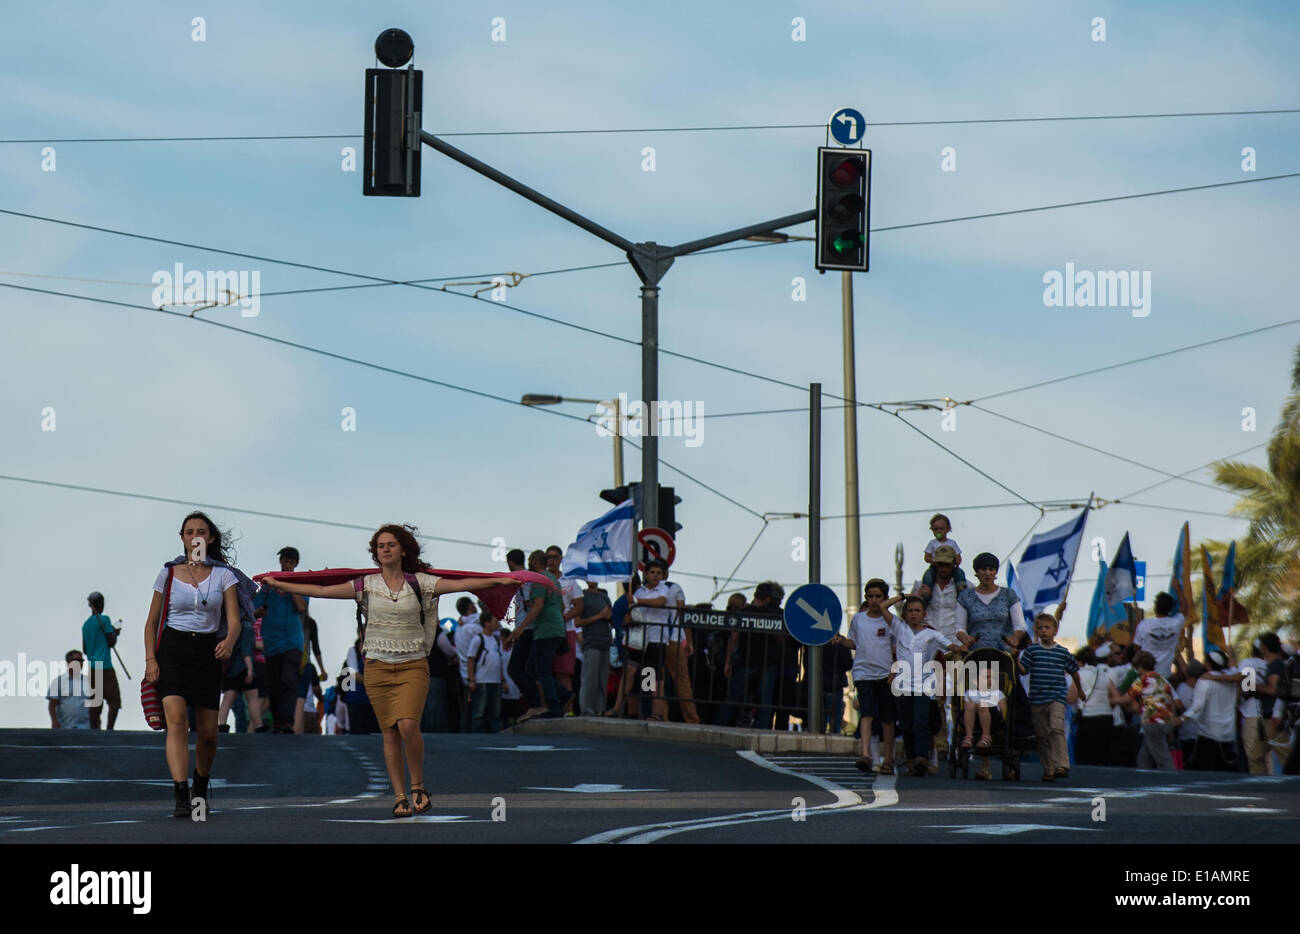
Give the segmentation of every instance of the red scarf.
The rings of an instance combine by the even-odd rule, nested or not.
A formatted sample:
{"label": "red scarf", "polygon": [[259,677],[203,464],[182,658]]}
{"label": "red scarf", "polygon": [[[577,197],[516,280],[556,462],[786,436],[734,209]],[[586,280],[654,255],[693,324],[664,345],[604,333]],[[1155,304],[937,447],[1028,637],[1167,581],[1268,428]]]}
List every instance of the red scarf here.
{"label": "red scarf", "polygon": [[[514,585],[498,585],[476,593],[496,619],[504,619],[516,592],[523,583],[538,583],[552,590],[559,590],[558,585],[547,575],[529,571],[491,572],[471,572],[467,571],[425,568],[423,572],[439,577],[453,580],[498,577],[508,577],[520,582]],[[283,580],[326,586],[333,584],[348,582],[365,575],[380,573],[381,569],[372,567],[364,569],[335,568],[316,571],[292,572],[274,571],[256,575],[251,579],[256,582],[268,577]]]}

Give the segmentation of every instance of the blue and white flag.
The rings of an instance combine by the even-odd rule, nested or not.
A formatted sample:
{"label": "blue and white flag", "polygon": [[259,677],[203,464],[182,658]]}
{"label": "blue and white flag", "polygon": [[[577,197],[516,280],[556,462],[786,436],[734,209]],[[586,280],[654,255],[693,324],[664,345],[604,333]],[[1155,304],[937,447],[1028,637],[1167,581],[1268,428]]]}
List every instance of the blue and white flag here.
{"label": "blue and white flag", "polygon": [[1023,600],[1026,619],[1030,619],[1049,605],[1059,603],[1071,579],[1089,511],[1086,507],[1079,517],[1055,529],[1033,536],[1021,557],[1016,570],[1016,575]]}
{"label": "blue and white flag", "polygon": [[1136,579],[1136,565],[1129,541],[1129,534],[1126,532],[1104,577],[1105,600],[1108,606],[1116,606],[1127,600],[1135,599],[1137,594]]}
{"label": "blue and white flag", "polygon": [[635,528],[634,502],[631,498],[598,518],[587,523],[579,530],[576,541],[568,547],[561,563],[561,577],[595,582],[626,581],[630,579],[633,571]]}

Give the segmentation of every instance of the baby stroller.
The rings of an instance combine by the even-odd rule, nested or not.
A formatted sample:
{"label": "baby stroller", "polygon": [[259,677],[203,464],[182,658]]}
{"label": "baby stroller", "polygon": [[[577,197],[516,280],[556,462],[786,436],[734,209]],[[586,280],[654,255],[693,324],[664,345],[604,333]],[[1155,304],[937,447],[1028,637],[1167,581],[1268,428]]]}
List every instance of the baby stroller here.
{"label": "baby stroller", "polygon": [[[956,778],[959,768],[964,779],[969,779],[972,756],[1001,757],[1001,778],[1005,781],[1021,779],[1020,723],[1029,724],[1027,712],[1017,700],[1019,684],[1014,659],[1008,652],[990,648],[975,649],[965,656],[951,690],[951,707],[953,735],[948,754],[949,777]],[[981,671],[993,671],[992,686],[1001,692],[1005,698],[1006,714],[1005,719],[996,706],[990,709],[990,745],[977,750],[960,746],[966,734],[964,712],[966,703],[965,694],[969,688],[983,687],[977,674]],[[978,738],[981,726],[977,718],[972,739]]]}

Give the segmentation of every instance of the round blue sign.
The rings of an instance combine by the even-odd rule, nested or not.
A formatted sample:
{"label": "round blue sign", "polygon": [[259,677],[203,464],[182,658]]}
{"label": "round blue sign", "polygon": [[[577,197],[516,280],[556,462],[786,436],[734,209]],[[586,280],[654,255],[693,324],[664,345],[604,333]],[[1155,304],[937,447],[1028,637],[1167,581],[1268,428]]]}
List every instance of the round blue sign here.
{"label": "round blue sign", "polygon": [[865,130],[865,119],[859,111],[851,108],[841,108],[832,115],[829,121],[829,125],[831,136],[837,143],[847,146],[860,146]]}
{"label": "round blue sign", "polygon": [[838,631],[842,620],[842,606],[834,591],[828,586],[820,584],[805,584],[796,589],[787,600],[784,610],[784,620],[787,631],[797,640],[807,645],[818,646],[827,644]]}

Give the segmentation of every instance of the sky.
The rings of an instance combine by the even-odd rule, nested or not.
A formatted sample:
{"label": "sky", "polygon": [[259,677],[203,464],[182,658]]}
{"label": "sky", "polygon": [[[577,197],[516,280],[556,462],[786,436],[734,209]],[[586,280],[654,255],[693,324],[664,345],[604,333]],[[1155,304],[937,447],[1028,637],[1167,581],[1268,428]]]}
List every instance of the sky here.
{"label": "sky", "polygon": [[[383,28],[405,28],[424,76],[423,128],[636,242],[678,243],[812,208],[826,120],[846,105],[864,113],[872,163],[870,272],[854,276],[857,395],[862,402],[994,398],[942,411],[858,412],[862,577],[894,578],[895,545],[903,543],[905,582],[919,578],[931,511],[948,513],[963,553],[1017,557],[1026,537],[1078,514],[1036,505],[1122,499],[1091,514],[1061,635],[1081,636],[1096,569],[1091,541],[1108,561],[1125,532],[1149,567],[1148,599],[1166,584],[1179,526],[1189,520],[1194,541],[1245,533],[1205,465],[1229,456],[1257,464],[1286,394],[1300,322],[1165,357],[1166,351],[1290,321],[1298,179],[1252,180],[1299,171],[1297,113],[1017,122],[996,120],[1294,109],[1300,15],[1288,4],[1000,2],[655,4],[227,3],[204,10],[161,3],[61,4],[56,30],[35,7],[9,10],[0,52],[0,211],[1,259],[0,566],[9,602],[0,619],[0,666],[59,659],[78,644],[88,591],[103,591],[132,683],[144,672],[143,626],[157,569],[178,552],[180,519],[199,506],[231,533],[244,571],[274,570],[281,546],[298,546],[306,568],[368,565],[368,532],[389,520],[417,524],[435,567],[503,569],[494,541],[529,549],[569,544],[612,483],[611,446],[580,402],[540,410],[516,404],[524,393],[640,399],[640,282],[617,249],[425,147],[421,198],[365,198],[344,150],[360,148],[364,73]],[[821,579],[845,595],[843,388],[840,276],[814,270],[812,243],[799,241],[678,259],[661,283],[660,348],[713,364],[660,354],[660,399],[703,406],[702,436],[660,438],[660,478],[681,496],[675,575],[692,603],[775,579],[790,589],[808,579],[807,520],[770,517],[808,510],[808,384],[823,384],[822,536]],[[153,311],[153,276],[180,263],[185,270],[257,272],[262,297],[255,318],[234,307]],[[1150,273],[1149,311],[1044,304],[1044,275],[1074,269]],[[336,674],[354,629],[351,606],[316,605],[328,674]],[[47,726],[44,700],[17,689],[0,704],[0,726]],[[926,222],[1240,180],[1250,184],[920,226]],[[73,139],[322,135],[324,139],[80,142]],[[499,302],[462,282],[530,273]],[[121,727],[144,726],[134,688],[126,688]],[[403,281],[435,279],[429,288],[381,286],[339,272]],[[1032,385],[1139,358],[1144,362],[1027,389]],[[640,452],[626,447],[625,478],[638,479]]]}

